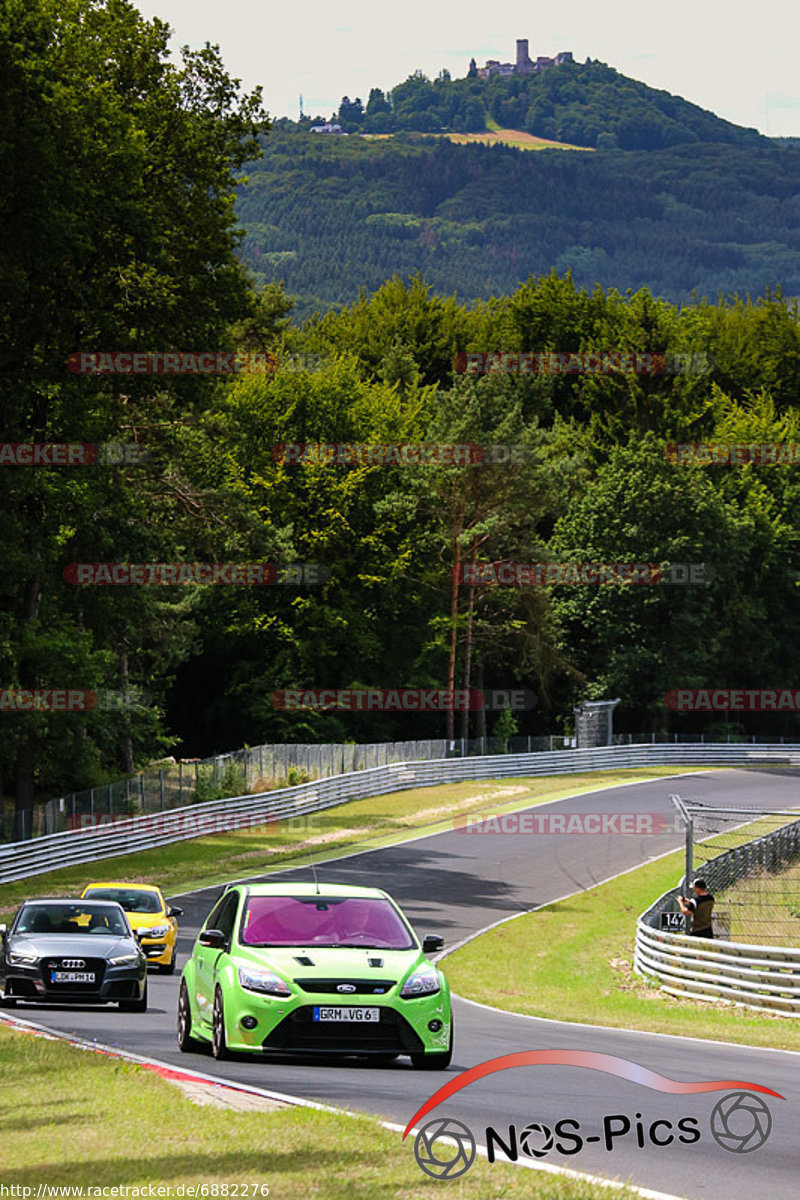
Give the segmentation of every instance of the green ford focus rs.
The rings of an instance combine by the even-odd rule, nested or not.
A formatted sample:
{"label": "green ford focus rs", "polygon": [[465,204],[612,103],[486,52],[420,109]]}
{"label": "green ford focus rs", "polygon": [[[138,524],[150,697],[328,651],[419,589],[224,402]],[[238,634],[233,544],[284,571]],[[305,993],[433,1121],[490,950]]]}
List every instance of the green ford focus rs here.
{"label": "green ford focus rs", "polygon": [[210,1042],[214,1056],[220,1060],[233,1052],[363,1055],[385,1062],[406,1054],[419,1069],[444,1069],[450,1064],[454,1040],[449,987],[443,974],[426,957],[442,948],[442,938],[430,935],[421,944],[396,903],[381,889],[332,885],[274,883],[232,886],[225,892],[208,917],[182,974],[178,1006],[178,1044],[184,1052]]}

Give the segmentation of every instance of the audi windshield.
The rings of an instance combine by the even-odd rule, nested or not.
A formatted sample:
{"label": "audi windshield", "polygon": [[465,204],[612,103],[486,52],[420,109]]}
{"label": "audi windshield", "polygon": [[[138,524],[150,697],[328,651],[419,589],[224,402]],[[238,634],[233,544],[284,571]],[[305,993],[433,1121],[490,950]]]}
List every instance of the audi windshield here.
{"label": "audi windshield", "polygon": [[16,935],[31,934],[63,935],[90,934],[109,934],[130,938],[131,934],[122,912],[115,906],[108,904],[93,904],[89,903],[73,904],[24,904],[12,933]]}
{"label": "audi windshield", "polygon": [[252,946],[300,946],[368,948],[388,950],[406,950],[414,948],[416,944],[409,929],[394,906],[388,900],[367,897],[285,896],[251,896],[247,902],[242,922],[241,944]]}

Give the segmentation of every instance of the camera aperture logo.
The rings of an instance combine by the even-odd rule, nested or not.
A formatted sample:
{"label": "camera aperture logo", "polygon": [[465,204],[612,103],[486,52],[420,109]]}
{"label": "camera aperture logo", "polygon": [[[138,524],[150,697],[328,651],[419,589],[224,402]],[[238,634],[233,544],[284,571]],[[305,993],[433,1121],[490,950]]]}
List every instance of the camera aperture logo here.
{"label": "camera aperture logo", "polygon": [[[545,1065],[576,1066],[601,1071],[661,1093],[677,1096],[726,1091],[711,1111],[708,1128],[715,1143],[729,1153],[749,1154],[766,1144],[772,1129],[772,1115],[761,1093],[784,1099],[781,1094],[760,1084],[739,1080],[709,1080],[692,1083],[680,1082],[617,1056],[585,1051],[549,1050],[518,1052],[483,1062],[445,1083],[413,1116],[403,1132],[404,1140],[418,1121],[469,1084],[497,1072],[519,1066]],[[605,1114],[594,1129],[572,1117],[563,1117],[550,1124],[532,1120],[498,1129],[488,1124],[482,1134],[488,1161],[492,1164],[500,1154],[506,1161],[517,1162],[521,1154],[538,1162],[554,1150],[561,1155],[577,1155],[587,1144],[598,1144],[611,1153],[621,1139],[643,1151],[668,1147],[678,1142],[688,1146],[701,1142],[703,1134],[700,1118],[693,1116],[669,1118],[639,1111],[631,1115],[621,1112]],[[458,1178],[472,1166],[478,1148],[472,1129],[454,1118],[439,1116],[426,1121],[417,1131],[413,1149],[419,1167],[431,1178],[443,1180]]]}

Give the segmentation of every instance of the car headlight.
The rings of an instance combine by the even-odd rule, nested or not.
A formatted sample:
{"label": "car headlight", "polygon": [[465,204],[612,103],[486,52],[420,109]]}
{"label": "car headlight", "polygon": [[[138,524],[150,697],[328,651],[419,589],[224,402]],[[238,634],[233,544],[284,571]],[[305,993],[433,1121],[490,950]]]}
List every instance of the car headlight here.
{"label": "car headlight", "polygon": [[432,969],[424,969],[415,972],[407,979],[400,992],[400,997],[411,998],[434,994],[440,990],[439,973]]}
{"label": "car headlight", "polygon": [[17,952],[9,952],[8,957],[9,964],[20,966],[34,966],[38,961],[38,956],[34,955]]}
{"label": "car headlight", "polygon": [[291,989],[283,979],[273,972],[239,968],[238,973],[240,985],[245,989],[272,995],[286,997],[292,994]]}
{"label": "car headlight", "polygon": [[114,966],[129,965],[139,962],[139,955],[127,954],[110,958],[109,963]]}
{"label": "car headlight", "polygon": [[140,932],[143,937],[151,937],[156,938],[166,936],[169,931],[169,925],[165,924],[144,928],[140,928]]}

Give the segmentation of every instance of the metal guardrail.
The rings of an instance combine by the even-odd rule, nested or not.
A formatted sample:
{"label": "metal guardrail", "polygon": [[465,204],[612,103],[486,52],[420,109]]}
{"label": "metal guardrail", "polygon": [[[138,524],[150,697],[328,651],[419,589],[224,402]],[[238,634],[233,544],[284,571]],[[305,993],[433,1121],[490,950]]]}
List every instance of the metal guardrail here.
{"label": "metal guardrail", "polygon": [[[657,979],[664,991],[683,998],[727,1000],[749,1008],[788,1015],[800,1015],[800,947],[776,947],[728,941],[711,941],[658,928],[662,912],[680,912],[676,897],[680,888],[673,888],[661,896],[637,921],[635,945],[634,968],[638,973]],[[712,892],[723,889],[758,867],[774,872],[800,857],[800,824],[799,820],[720,854],[703,865],[702,874]]]}
{"label": "metal guardrail", "polygon": [[[241,792],[250,793],[259,788],[289,786],[294,771],[297,778],[312,781],[394,763],[447,758],[542,752],[575,748],[575,737],[560,735],[514,735],[507,739],[496,737],[465,739],[432,739],[400,742],[317,744],[285,743],[254,746],[200,760],[163,760],[134,775],[36,803],[33,813],[22,812],[17,825],[12,801],[0,799],[0,845],[13,839],[24,840],[91,825],[108,816],[117,819],[170,810]],[[614,734],[614,745],[643,745],[704,742],[704,735],[626,734]],[[728,736],[711,741],[744,744],[748,739]],[[754,735],[748,741],[761,744]],[[783,746],[783,738],[771,744]]]}
{"label": "metal guardrail", "polygon": [[185,807],[151,815],[120,819],[85,830],[71,830],[0,846],[0,885],[65,867],[150,849],[202,835],[264,825],[285,818],[312,813],[351,801],[406,789],[480,779],[569,774],[577,772],[661,765],[750,766],[760,763],[800,764],[800,745],[785,746],[742,744],[658,744],[409,762],[383,766],[282,789]]}
{"label": "metal guardrail", "polygon": [[741,943],[702,940],[688,935],[655,930],[640,919],[637,926],[634,966],[636,972],[657,978],[663,991],[673,995],[698,1000],[727,1000],[749,1008],[798,1016],[800,1012],[800,948],[767,947]]}

